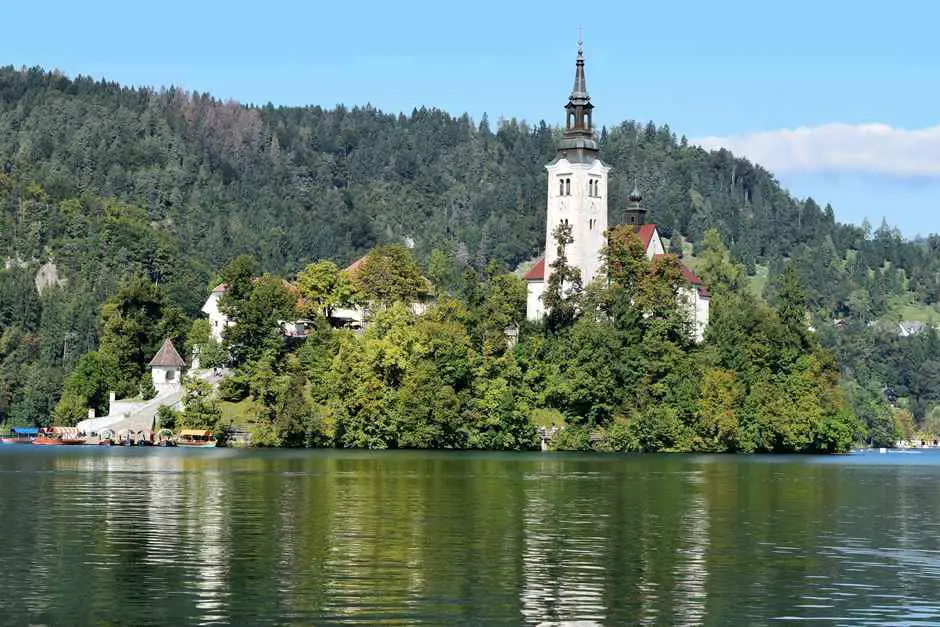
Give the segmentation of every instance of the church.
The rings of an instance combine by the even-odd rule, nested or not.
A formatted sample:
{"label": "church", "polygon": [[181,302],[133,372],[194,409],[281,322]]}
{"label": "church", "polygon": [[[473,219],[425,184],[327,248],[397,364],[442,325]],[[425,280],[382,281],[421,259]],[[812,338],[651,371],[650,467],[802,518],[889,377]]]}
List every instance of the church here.
{"label": "church", "polygon": [[[603,272],[601,253],[606,244],[605,238],[608,227],[608,182],[611,168],[600,160],[592,123],[592,106],[586,87],[583,48],[579,41],[574,85],[566,107],[566,129],[554,160],[545,166],[548,173],[547,211],[544,256],[539,258],[524,276],[527,283],[527,319],[540,320],[546,313],[542,298],[548,283],[551,267],[557,256],[553,232],[560,223],[570,224],[573,242],[565,250],[570,265],[580,270],[583,285],[587,285]],[[695,341],[702,342],[709,315],[709,295],[701,281],[690,269],[680,263],[685,285],[680,291],[677,304],[686,309]],[[625,213],[627,224],[633,227],[643,244],[648,259],[667,254],[655,224],[647,224],[639,190],[635,187],[629,198],[630,205]]]}

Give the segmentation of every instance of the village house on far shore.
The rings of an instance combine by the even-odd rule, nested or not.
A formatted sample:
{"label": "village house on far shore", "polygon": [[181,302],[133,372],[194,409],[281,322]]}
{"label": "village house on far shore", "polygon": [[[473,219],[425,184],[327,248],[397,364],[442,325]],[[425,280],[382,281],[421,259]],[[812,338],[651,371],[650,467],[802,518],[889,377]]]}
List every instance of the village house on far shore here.
{"label": "village house on far shore", "polygon": [[[201,309],[209,320],[211,337],[221,343],[224,330],[233,323],[219,308],[219,302],[227,289],[223,282],[213,289]],[[332,327],[362,330],[367,323],[371,309],[369,305],[360,305],[359,304],[332,308],[327,321]],[[308,334],[314,321],[301,318],[292,320],[281,321],[283,333],[288,337],[302,337]],[[408,306],[415,315],[420,315],[427,311],[434,299],[431,295],[433,286],[428,282],[428,296],[417,299]],[[349,278],[353,280],[367,258],[367,254],[354,261],[341,271]],[[291,289],[296,289],[294,285],[287,283]]]}

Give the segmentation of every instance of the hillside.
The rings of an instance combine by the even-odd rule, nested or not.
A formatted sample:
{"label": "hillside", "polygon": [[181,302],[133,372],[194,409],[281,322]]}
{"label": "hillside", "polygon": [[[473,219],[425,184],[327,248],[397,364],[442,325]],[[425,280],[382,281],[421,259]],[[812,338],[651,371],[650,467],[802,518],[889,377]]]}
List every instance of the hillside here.
{"label": "hillside", "polygon": [[[137,272],[159,283],[183,316],[195,316],[212,275],[239,253],[252,253],[266,271],[290,275],[315,259],[330,258],[342,265],[379,243],[412,238],[418,260],[426,260],[434,249],[446,250],[460,263],[480,270],[493,260],[511,268],[537,254],[544,238],[545,164],[553,156],[559,132],[545,121],[533,126],[510,120],[492,124],[421,107],[408,115],[391,115],[372,108],[250,107],[217,101],[207,94],[128,88],[112,83],[8,67],[0,69],[0,255],[8,261],[0,276],[0,378],[0,420],[49,414],[64,376],[81,354],[94,348],[101,333],[98,308],[125,274]],[[940,299],[940,237],[906,243],[886,224],[875,230],[836,223],[831,208],[792,198],[767,171],[725,151],[710,153],[690,145],[665,126],[625,122],[600,133],[601,157],[614,167],[610,191],[613,223],[636,176],[652,218],[666,237],[677,231],[698,247],[706,228],[716,227],[734,256],[752,272],[766,269],[767,298],[774,302],[773,285],[791,258],[819,323],[837,316],[864,324],[898,305],[930,309]],[[36,293],[33,281],[41,263],[53,261],[64,286]],[[842,354],[845,373],[854,367]]]}

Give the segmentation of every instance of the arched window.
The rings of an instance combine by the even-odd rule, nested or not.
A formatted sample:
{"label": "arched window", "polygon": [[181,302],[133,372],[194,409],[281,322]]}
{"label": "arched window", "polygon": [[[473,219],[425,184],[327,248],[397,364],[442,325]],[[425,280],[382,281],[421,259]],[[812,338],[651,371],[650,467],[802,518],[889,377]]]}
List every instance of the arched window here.
{"label": "arched window", "polygon": [[165,379],[166,381],[170,381],[174,380],[175,376],[175,371],[171,369],[166,371]]}
{"label": "arched window", "polygon": [[570,187],[570,177],[569,179],[565,179],[565,195],[570,195],[571,192]]}
{"label": "arched window", "polygon": [[559,178],[559,196],[564,195],[564,179]]}

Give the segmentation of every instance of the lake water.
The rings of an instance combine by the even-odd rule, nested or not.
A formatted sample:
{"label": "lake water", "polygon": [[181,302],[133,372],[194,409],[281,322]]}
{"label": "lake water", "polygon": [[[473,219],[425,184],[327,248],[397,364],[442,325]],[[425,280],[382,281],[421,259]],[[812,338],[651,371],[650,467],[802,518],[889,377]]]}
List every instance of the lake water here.
{"label": "lake water", "polygon": [[940,624],[940,452],[830,457],[611,456],[544,454],[126,449],[0,446],[0,625],[363,624],[493,625],[746,624],[818,620],[831,624]]}

